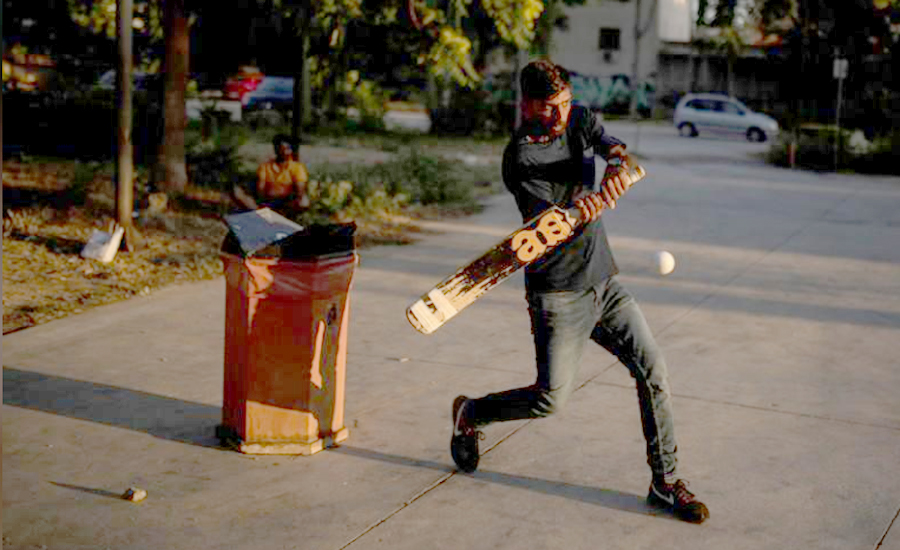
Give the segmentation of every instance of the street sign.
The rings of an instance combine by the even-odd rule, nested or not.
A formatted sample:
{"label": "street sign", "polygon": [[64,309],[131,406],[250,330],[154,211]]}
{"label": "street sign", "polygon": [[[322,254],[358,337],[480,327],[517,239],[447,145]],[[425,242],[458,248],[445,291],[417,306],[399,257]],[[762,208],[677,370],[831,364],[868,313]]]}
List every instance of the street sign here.
{"label": "street sign", "polygon": [[842,79],[847,78],[849,69],[849,61],[845,58],[835,58],[833,66],[833,78],[838,79]]}

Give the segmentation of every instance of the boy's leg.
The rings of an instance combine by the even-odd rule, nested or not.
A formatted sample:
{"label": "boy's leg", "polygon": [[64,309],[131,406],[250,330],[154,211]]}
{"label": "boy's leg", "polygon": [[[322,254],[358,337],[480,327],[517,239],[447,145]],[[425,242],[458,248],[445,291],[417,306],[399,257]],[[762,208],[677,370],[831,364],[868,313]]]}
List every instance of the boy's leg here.
{"label": "boy's leg", "polygon": [[592,333],[591,338],[613,354],[627,367],[636,381],[642,424],[647,447],[648,462],[654,475],[674,481],[677,467],[677,448],[674,433],[674,424],[666,363],[653,335],[638,305],[629,292],[613,276],[598,293],[603,314]]}
{"label": "boy's leg", "polygon": [[677,454],[670,394],[665,361],[646,320],[634,299],[614,278],[609,280],[600,294],[603,314],[592,334],[591,338],[615,355],[630,371],[636,382],[644,434],[647,444],[647,456],[653,475],[648,496],[648,504],[670,510],[677,517],[688,522],[701,523],[710,517],[709,510],[687,487],[686,481],[676,478]]}
{"label": "boy's leg", "polygon": [[491,422],[544,417],[558,411],[564,404],[573,390],[584,345],[597,321],[592,290],[582,292],[567,292],[533,293],[528,296],[536,356],[537,376],[535,383],[529,386],[492,394],[471,401],[471,417],[477,425],[485,425]]}
{"label": "boy's leg", "polygon": [[562,292],[530,295],[529,299],[537,361],[537,381],[530,386],[493,394],[475,400],[462,396],[457,397],[452,406],[453,430],[451,441],[451,454],[458,467],[466,473],[476,470],[479,460],[478,439],[482,436],[477,427],[494,422],[547,416],[560,408],[574,389],[574,381],[585,342],[597,320],[592,290],[585,292]]}

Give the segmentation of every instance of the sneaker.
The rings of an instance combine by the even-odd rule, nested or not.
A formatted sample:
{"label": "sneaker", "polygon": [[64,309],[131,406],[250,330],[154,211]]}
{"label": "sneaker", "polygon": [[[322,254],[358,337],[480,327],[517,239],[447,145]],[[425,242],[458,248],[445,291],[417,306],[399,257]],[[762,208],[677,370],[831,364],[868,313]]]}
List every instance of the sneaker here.
{"label": "sneaker", "polygon": [[470,473],[476,470],[479,460],[479,452],[478,439],[484,437],[482,433],[476,430],[474,422],[470,418],[469,404],[471,400],[464,396],[458,396],[454,401],[452,407],[453,433],[450,446],[452,458],[461,471]]}
{"label": "sneaker", "polygon": [[678,518],[685,521],[699,524],[709,518],[709,512],[705,504],[696,499],[695,495],[688,490],[686,484],[683,480],[678,480],[671,484],[655,478],[651,484],[647,501],[652,506],[669,510]]}

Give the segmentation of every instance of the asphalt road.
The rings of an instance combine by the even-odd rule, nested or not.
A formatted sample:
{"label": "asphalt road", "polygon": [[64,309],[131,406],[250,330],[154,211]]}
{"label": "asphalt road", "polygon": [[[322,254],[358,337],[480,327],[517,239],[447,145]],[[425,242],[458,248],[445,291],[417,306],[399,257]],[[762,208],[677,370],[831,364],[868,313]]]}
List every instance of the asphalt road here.
{"label": "asphalt road", "polygon": [[611,134],[625,142],[632,151],[649,160],[657,160],[680,164],[728,161],[740,163],[755,162],[769,149],[771,142],[758,143],[750,142],[739,136],[702,135],[692,138],[680,137],[677,131],[671,123],[650,122],[637,124],[628,122],[608,121],[603,125]]}

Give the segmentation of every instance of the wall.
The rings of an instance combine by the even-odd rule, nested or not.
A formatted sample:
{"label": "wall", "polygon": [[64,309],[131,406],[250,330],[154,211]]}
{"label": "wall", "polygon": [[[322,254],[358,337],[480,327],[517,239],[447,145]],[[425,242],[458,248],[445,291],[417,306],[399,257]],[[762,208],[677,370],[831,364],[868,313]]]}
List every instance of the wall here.
{"label": "wall", "polygon": [[[600,77],[611,77],[618,74],[632,76],[634,56],[634,24],[636,4],[635,0],[623,2],[616,0],[603,0],[601,4],[562,8],[568,17],[568,31],[558,30],[554,32],[551,48],[551,56],[558,63],[570,70],[582,74]],[[657,54],[659,46],[656,15],[653,11],[654,5],[653,0],[643,0],[641,6],[642,12],[642,22],[648,29],[641,41],[639,67],[639,80],[645,80],[658,69]],[[611,61],[606,61],[599,47],[599,36],[601,27],[619,28],[620,32],[620,50],[613,52]]]}

